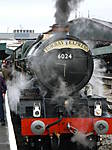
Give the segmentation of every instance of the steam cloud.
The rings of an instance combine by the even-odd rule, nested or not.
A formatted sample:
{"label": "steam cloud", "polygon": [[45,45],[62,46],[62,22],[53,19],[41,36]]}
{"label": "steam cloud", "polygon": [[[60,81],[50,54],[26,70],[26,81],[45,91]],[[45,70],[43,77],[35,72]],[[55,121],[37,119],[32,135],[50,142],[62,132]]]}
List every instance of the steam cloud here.
{"label": "steam cloud", "polygon": [[14,71],[13,74],[13,78],[12,80],[8,80],[7,83],[8,94],[9,102],[11,110],[15,112],[16,114],[17,112],[17,105],[19,102],[21,94],[21,90],[22,92],[27,86],[27,89],[30,85],[30,82],[22,73]]}
{"label": "steam cloud", "polygon": [[90,142],[87,138],[88,135],[80,132],[79,132],[71,138],[71,141],[74,142],[72,143],[77,142],[82,145],[86,148],[89,149],[87,148],[92,149],[93,149],[93,148],[95,145],[95,141],[91,141],[90,139]]}
{"label": "steam cloud", "polygon": [[72,137],[71,140],[73,142],[78,142],[83,145],[86,146],[88,146],[89,143],[87,139],[86,134],[84,134],[80,132],[77,134],[77,135]]}
{"label": "steam cloud", "polygon": [[95,94],[101,96],[105,96],[104,93],[104,83],[102,79],[103,74],[105,73],[106,69],[105,67],[101,67],[102,63],[100,59],[96,59],[95,61],[94,59],[94,64],[95,68],[92,76],[90,82],[93,86],[93,94]]}
{"label": "steam cloud", "polygon": [[56,4],[55,5],[56,7],[55,20],[57,24],[63,24],[67,22],[71,12],[72,11],[78,7],[80,3],[81,2],[84,0],[56,0]]}

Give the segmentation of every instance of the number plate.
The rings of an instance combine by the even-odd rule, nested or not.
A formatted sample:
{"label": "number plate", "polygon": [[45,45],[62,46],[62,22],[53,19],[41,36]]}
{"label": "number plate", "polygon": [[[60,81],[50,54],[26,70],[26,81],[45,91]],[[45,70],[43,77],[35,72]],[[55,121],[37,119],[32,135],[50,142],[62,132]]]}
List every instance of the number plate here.
{"label": "number plate", "polygon": [[74,55],[70,54],[65,53],[65,55],[63,52],[62,54],[58,54],[58,59],[66,60],[71,59],[74,57],[72,56]]}

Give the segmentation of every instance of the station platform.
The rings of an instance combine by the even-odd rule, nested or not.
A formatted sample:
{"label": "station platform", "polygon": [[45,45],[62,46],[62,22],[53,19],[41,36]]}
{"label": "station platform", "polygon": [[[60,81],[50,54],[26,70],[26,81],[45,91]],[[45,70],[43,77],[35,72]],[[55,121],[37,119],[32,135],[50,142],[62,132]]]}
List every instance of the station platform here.
{"label": "station platform", "polygon": [[5,126],[1,126],[1,123],[0,126],[0,150],[17,150],[17,148],[15,136],[13,126],[11,119],[10,108],[9,109],[9,104],[7,96],[7,95],[6,93],[4,107],[5,112],[6,124]]}
{"label": "station platform", "polygon": [[6,125],[4,126],[0,126],[0,150],[10,150],[9,140],[8,136],[9,138],[8,131],[8,126]]}

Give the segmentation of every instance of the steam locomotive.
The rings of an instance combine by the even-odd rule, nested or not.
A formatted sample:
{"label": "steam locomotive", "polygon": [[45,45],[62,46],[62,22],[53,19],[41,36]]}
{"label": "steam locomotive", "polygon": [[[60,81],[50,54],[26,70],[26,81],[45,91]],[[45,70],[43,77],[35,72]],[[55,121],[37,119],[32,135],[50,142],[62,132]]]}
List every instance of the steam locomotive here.
{"label": "steam locomotive", "polygon": [[[22,143],[24,148],[26,147],[32,149],[55,150],[65,150],[70,148],[73,149],[77,147],[77,149],[98,149],[98,143],[102,144],[102,140],[99,136],[107,136],[112,134],[112,122],[111,118],[107,116],[108,112],[106,98],[95,95],[89,94],[88,95],[86,90],[81,94],[82,89],[88,88],[88,83],[92,75],[94,66],[93,59],[91,52],[86,44],[80,40],[75,37],[70,35],[67,30],[67,26],[63,29],[58,26],[57,31],[55,30],[50,33],[41,34],[36,40],[27,41],[15,50],[12,56],[6,60],[10,62],[10,65],[14,65],[14,67],[17,71],[21,72],[27,76],[29,76],[32,82],[31,86],[21,91],[21,95],[20,100],[17,107],[17,114],[12,113],[14,125],[17,131],[22,137],[17,139]],[[13,76],[12,74],[10,80],[12,80]]]}

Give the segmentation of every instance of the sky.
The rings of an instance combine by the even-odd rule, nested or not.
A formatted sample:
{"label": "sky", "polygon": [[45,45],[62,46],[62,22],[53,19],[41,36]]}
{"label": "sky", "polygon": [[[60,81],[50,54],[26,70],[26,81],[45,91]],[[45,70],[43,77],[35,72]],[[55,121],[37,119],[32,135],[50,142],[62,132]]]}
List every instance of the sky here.
{"label": "sky", "polygon": [[[36,33],[37,32],[44,32],[50,29],[49,26],[50,26],[55,23],[55,17],[54,19],[55,9],[55,0],[0,0],[0,32],[13,32],[14,29],[34,29]],[[84,0],[79,7],[77,11],[77,16],[84,17],[88,17],[88,12],[89,10],[90,18],[95,18],[104,20],[108,21],[112,21],[112,0]],[[71,20],[75,18],[75,14],[76,10],[74,10],[71,14],[69,20]]]}

